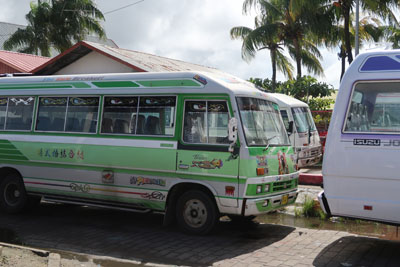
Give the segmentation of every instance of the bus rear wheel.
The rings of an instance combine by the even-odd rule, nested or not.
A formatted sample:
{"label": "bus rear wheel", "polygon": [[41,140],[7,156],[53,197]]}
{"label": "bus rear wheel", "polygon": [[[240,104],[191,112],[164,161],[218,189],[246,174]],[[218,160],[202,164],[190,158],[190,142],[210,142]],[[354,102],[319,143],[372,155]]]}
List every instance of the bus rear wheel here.
{"label": "bus rear wheel", "polygon": [[185,193],[178,199],[176,213],[176,218],[179,225],[185,232],[192,234],[196,234],[200,235],[209,233],[215,226],[217,222],[218,218],[218,213],[217,208],[214,202],[209,195],[201,191],[197,190],[193,190]]}
{"label": "bus rear wheel", "polygon": [[21,211],[25,208],[27,201],[27,196],[23,182],[21,177],[17,174],[12,173],[7,175],[4,179],[0,179],[0,206],[1,210],[10,213],[16,213]]}

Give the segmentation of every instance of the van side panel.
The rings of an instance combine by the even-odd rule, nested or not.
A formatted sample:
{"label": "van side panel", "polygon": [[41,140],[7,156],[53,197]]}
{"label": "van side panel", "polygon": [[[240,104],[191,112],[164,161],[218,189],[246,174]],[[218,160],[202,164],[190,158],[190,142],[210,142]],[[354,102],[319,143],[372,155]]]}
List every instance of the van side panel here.
{"label": "van side panel", "polygon": [[[368,126],[363,129],[361,125],[357,128],[347,126],[355,121],[352,107],[353,91],[363,84],[376,84],[373,90],[385,92],[388,82],[395,83],[393,88],[400,88],[400,81],[393,78],[398,77],[398,72],[361,73],[360,68],[368,55],[361,55],[351,66],[344,77],[338,94],[331,122],[329,127],[323,164],[324,193],[332,215],[359,218],[394,223],[400,223],[400,199],[399,195],[400,185],[399,166],[400,134],[395,132],[386,124],[378,125],[378,119],[373,114],[377,110],[376,99],[360,98],[360,107],[367,109],[365,113],[368,118]],[[371,89],[366,88],[365,92]]]}

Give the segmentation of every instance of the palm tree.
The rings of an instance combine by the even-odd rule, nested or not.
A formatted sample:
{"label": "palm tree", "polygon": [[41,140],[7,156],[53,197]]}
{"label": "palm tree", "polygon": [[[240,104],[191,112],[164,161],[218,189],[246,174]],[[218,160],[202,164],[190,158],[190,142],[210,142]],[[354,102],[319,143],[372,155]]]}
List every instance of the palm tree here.
{"label": "palm tree", "polygon": [[38,55],[40,54],[44,56],[50,56],[50,43],[48,38],[49,34],[49,19],[51,6],[47,3],[42,3],[39,5],[37,5],[32,2],[30,6],[31,10],[25,17],[28,22],[28,26],[23,29],[20,28],[13,34],[4,42],[4,50],[11,50],[17,48],[20,52]]}
{"label": "palm tree", "polygon": [[31,10],[26,16],[28,26],[24,29],[17,30],[4,44],[4,49],[9,50],[16,48],[19,52],[38,54],[45,56],[50,56],[50,47],[53,47],[60,52],[62,52],[72,46],[72,42],[81,41],[86,36],[91,33],[97,34],[101,38],[105,36],[104,30],[101,26],[99,20],[104,20],[104,17],[100,10],[99,11],[92,0],[54,0],[40,1],[36,4],[31,2]]}
{"label": "palm tree", "polygon": [[[302,77],[302,66],[305,66],[308,70],[317,74],[323,73],[321,65],[319,61],[321,55],[318,50],[314,41],[320,41],[318,37],[329,24],[331,28],[330,17],[324,16],[326,7],[320,4],[325,1],[319,0],[245,0],[243,6],[243,12],[248,13],[252,7],[257,7],[265,17],[271,17],[270,20],[274,22],[279,29],[280,39],[284,41],[284,45],[289,49],[290,54],[296,62],[297,78]],[[306,49],[311,48],[310,51]]]}
{"label": "palm tree", "polygon": [[[352,48],[351,23],[351,12],[355,4],[355,0],[338,0],[333,4],[337,9],[338,15],[342,17],[344,22],[344,38],[345,56],[346,54],[348,59],[349,65],[353,60]],[[360,0],[362,9],[373,14],[375,14],[384,19],[386,19],[392,14],[391,10],[397,7],[399,0]]]}
{"label": "palm tree", "polygon": [[[366,16],[360,19],[359,26],[359,31],[360,47],[366,42],[371,41],[377,42],[383,35],[383,29],[380,20],[374,17],[370,16]],[[345,34],[343,25],[338,25],[340,41],[341,42],[340,47],[340,53],[338,54],[341,60],[341,72],[340,81],[345,73],[345,65],[346,57],[348,57],[348,53],[346,52],[345,39]],[[355,40],[355,25],[350,24],[350,42],[353,47]],[[349,17],[352,19],[352,16]]]}
{"label": "palm tree", "polygon": [[278,29],[275,24],[270,22],[267,17],[261,17],[259,16],[255,18],[255,29],[242,26],[235,27],[231,29],[230,34],[232,39],[243,39],[242,50],[242,58],[247,61],[250,61],[255,55],[257,51],[268,49],[270,53],[272,68],[272,92],[275,92],[276,84],[276,79],[277,67],[287,78],[292,79],[293,66],[291,64],[289,60],[283,53],[282,40],[279,39]]}
{"label": "palm tree", "polygon": [[91,0],[51,0],[52,4],[51,17],[50,16],[51,24],[50,39],[51,39],[55,48],[60,52],[64,51],[72,46],[73,42],[77,42],[81,41],[89,34],[95,34],[102,38],[105,36],[105,32],[99,21],[105,19],[102,13]]}

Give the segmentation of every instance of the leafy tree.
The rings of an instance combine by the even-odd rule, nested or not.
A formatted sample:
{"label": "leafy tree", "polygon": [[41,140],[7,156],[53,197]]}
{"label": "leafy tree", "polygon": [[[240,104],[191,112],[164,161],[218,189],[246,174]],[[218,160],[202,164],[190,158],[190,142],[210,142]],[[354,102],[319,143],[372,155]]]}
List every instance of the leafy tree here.
{"label": "leafy tree", "polygon": [[44,0],[37,3],[32,2],[30,11],[26,16],[28,26],[24,29],[18,29],[4,44],[5,50],[11,50],[15,48],[21,52],[35,54],[40,54],[44,56],[50,56],[50,48],[53,47],[60,52],[62,52],[72,46],[73,42],[81,41],[89,34],[93,33],[102,38],[105,34],[104,30],[101,26],[99,21],[104,19],[103,15],[92,0]]}
{"label": "leafy tree", "polygon": [[[278,82],[277,85],[276,92],[284,94],[289,95],[309,104],[311,110],[324,110],[329,109],[330,105],[334,103],[334,100],[328,98],[334,91],[333,86],[323,82],[318,82],[318,80],[313,77],[309,76],[304,76],[294,80],[292,79],[285,82]],[[256,85],[260,89],[271,93],[271,80],[267,79],[254,78],[250,78],[249,81]]]}
{"label": "leafy tree", "polygon": [[277,67],[287,77],[290,79],[292,78],[293,67],[287,57],[283,53],[282,41],[279,36],[278,29],[275,24],[270,21],[269,17],[255,17],[255,29],[242,26],[235,27],[231,29],[230,34],[232,39],[243,39],[242,50],[242,58],[247,61],[251,60],[255,55],[256,52],[267,48],[270,52],[272,68],[272,78],[271,89],[274,93],[276,85],[276,77]]}
{"label": "leafy tree", "polygon": [[304,76],[295,80],[289,80],[283,83],[279,89],[283,93],[285,93],[291,96],[303,101],[308,102],[309,97],[317,98],[318,97],[327,97],[331,95],[333,91],[333,86],[323,82],[318,82],[314,77],[308,76]]}

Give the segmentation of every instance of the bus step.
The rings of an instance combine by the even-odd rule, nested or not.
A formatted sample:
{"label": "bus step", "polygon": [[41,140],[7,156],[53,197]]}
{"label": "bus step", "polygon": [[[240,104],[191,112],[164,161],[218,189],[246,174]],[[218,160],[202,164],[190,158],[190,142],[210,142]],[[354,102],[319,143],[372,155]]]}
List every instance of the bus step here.
{"label": "bus step", "polygon": [[61,203],[77,205],[84,206],[95,207],[111,209],[115,210],[119,210],[135,212],[142,213],[147,213],[151,212],[151,209],[139,208],[132,207],[112,204],[104,204],[93,202],[86,202],[88,201],[83,202],[75,200],[64,199],[60,198],[48,197],[44,196],[42,200],[43,201],[55,203]]}

